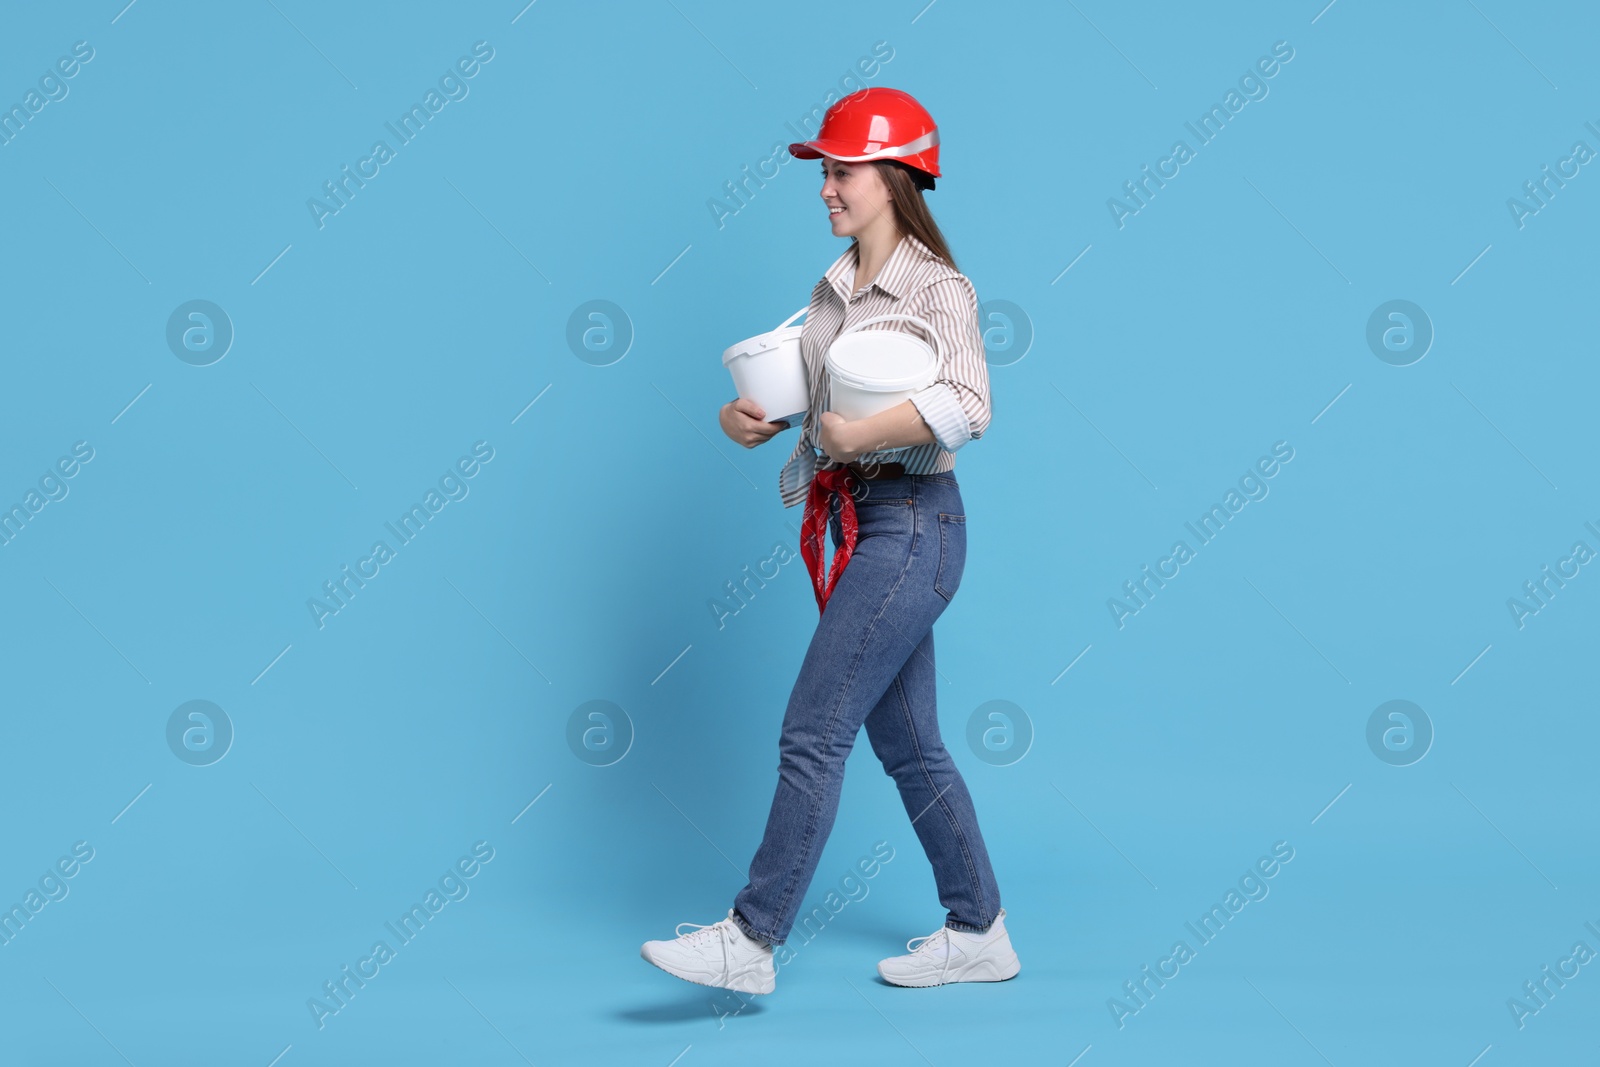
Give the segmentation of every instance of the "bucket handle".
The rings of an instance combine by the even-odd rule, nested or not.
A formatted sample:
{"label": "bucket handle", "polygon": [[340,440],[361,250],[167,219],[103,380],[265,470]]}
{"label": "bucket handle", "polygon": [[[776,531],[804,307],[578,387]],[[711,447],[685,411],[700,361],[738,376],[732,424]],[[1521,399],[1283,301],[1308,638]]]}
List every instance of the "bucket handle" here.
{"label": "bucket handle", "polygon": [[790,316],[774,330],[786,329],[809,310],[809,304],[803,307]]}
{"label": "bucket handle", "polygon": [[942,346],[937,333],[927,321],[917,316],[906,314],[887,314],[868,318],[843,331],[840,336],[859,330],[866,326],[882,322],[893,321],[904,321],[920,326],[932,339],[936,356],[943,362]]}

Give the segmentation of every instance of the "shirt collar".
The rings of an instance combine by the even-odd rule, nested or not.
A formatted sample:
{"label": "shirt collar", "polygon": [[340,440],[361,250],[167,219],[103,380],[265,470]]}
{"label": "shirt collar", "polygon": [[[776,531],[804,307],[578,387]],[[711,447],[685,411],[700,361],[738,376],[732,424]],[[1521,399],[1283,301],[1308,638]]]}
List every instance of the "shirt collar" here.
{"label": "shirt collar", "polygon": [[[927,246],[912,234],[905,233],[874,280],[873,285],[895,300],[907,292],[913,269],[931,253]],[[854,243],[826,272],[825,277],[842,302],[847,304],[853,294],[854,279],[857,267],[858,245]]]}

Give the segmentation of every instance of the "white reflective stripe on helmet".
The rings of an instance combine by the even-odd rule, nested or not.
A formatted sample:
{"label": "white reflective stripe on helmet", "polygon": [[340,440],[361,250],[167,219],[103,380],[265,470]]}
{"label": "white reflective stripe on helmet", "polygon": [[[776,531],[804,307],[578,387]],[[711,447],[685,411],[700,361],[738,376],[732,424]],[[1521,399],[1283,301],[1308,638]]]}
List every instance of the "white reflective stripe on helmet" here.
{"label": "white reflective stripe on helmet", "polygon": [[899,158],[917,154],[940,144],[937,127],[928,133],[902,146],[887,148],[868,154],[856,156],[832,156],[838,160],[848,162],[868,161],[885,158]]}

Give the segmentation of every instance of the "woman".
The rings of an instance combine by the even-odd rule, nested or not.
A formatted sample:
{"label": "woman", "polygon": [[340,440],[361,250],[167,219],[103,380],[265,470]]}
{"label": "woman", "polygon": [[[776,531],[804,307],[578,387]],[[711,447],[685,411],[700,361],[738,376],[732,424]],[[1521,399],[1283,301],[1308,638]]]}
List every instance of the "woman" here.
{"label": "woman", "polygon": [[[801,544],[823,613],[789,700],[780,742],[780,777],[762,842],[727,918],[672,939],[646,942],[640,953],[649,962],[688,981],[750,993],[769,993],[775,985],[774,945],[783,964],[791,950],[784,948],[836,816],[845,761],[863,723],[874,752],[894,780],[933,870],[946,921],[934,934],[908,942],[909,954],[880,961],[879,974],[889,983],[906,986],[1009,979],[1020,969],[1005,928],[998,890],[968,790],[938,735],[932,626],[958,588],[966,560],[965,511],[953,471],[955,450],[983,433],[990,420],[989,389],[974,288],[959,272],[922,196],[938,175],[938,131],[928,113],[907,93],[875,86],[846,96],[827,111],[816,139],[788,146],[795,158],[822,159],[822,189],[834,234],[854,241],[816,285],[800,343],[811,389],[801,439],[779,476],[784,506],[806,501]],[[828,410],[824,353],[843,328],[889,313],[915,315],[933,326],[942,356],[938,381],[884,412],[850,422]],[[786,430],[750,400],[738,399],[722,407],[721,425],[729,437],[747,448]],[[826,585],[818,566],[824,521],[837,549]],[[897,321],[864,328],[901,328]]]}

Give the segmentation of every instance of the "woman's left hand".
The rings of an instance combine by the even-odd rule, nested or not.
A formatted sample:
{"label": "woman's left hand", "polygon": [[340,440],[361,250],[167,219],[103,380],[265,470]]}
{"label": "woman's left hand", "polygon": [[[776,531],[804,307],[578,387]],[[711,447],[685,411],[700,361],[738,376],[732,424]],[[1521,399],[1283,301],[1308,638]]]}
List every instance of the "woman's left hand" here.
{"label": "woman's left hand", "polygon": [[820,417],[820,445],[833,462],[848,463],[854,461],[863,451],[856,446],[855,435],[851,430],[856,424],[832,411],[823,411]]}

